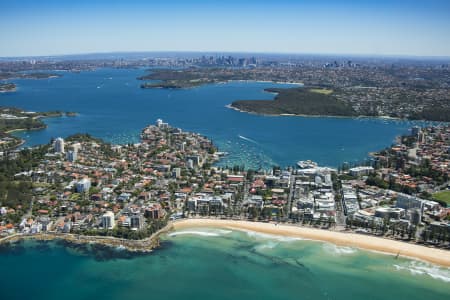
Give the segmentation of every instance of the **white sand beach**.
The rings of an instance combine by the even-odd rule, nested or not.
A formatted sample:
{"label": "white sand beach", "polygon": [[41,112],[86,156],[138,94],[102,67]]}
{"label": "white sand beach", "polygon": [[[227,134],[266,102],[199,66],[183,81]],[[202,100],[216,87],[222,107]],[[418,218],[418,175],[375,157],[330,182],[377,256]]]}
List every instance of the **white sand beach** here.
{"label": "white sand beach", "polygon": [[186,219],[177,221],[173,223],[175,230],[200,227],[217,227],[245,231],[251,231],[282,236],[303,238],[320,241],[329,242],[337,245],[354,247],[374,251],[387,253],[395,255],[399,254],[400,256],[418,259],[446,267],[450,267],[450,251],[403,242],[368,235],[364,235],[352,233],[338,232],[326,230],[278,224],[257,222],[213,219]]}

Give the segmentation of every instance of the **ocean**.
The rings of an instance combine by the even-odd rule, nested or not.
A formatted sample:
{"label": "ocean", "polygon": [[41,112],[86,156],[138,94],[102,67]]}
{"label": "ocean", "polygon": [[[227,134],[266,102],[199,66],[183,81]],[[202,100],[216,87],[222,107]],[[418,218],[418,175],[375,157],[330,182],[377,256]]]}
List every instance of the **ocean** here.
{"label": "ocean", "polygon": [[14,133],[27,140],[25,147],[49,142],[51,138],[64,137],[76,133],[87,133],[113,143],[132,143],[139,142],[139,134],[141,129],[160,118],[172,125],[188,131],[198,132],[210,138],[221,150],[230,153],[219,163],[224,166],[242,165],[253,168],[269,168],[275,165],[283,166],[292,166],[299,160],[313,160],[322,165],[337,167],[346,161],[350,163],[365,160],[368,156],[368,152],[379,150],[393,143],[396,136],[408,133],[409,128],[422,122],[368,118],[350,118],[275,116],[265,116],[243,113],[224,107],[235,100],[250,99],[272,100],[275,95],[263,91],[269,87],[292,87],[292,85],[261,82],[232,82],[225,84],[213,84],[190,89],[176,90],[139,88],[141,82],[135,78],[147,73],[142,69],[99,69],[79,73],[61,72],[62,77],[42,80],[14,80],[18,85],[18,92],[0,95],[0,105],[19,107],[29,111],[44,111],[51,110],[74,111],[80,114],[76,117],[49,118],[45,121],[48,125],[47,129],[38,131]]}
{"label": "ocean", "polygon": [[192,228],[172,233],[163,237],[162,247],[149,254],[135,255],[109,248],[93,248],[89,245],[74,248],[57,242],[22,242],[10,247],[0,247],[0,265],[2,277],[0,284],[2,299],[43,299],[47,300],[58,299],[206,299],[381,299],[432,299],[450,299],[450,269],[402,258],[319,242],[254,233],[233,231],[216,228]]}

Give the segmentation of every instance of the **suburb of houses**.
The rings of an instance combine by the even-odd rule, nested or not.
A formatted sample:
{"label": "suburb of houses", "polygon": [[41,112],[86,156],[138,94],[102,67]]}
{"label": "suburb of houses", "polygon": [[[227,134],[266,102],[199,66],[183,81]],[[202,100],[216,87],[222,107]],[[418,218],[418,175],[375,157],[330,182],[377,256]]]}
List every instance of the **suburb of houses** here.
{"label": "suburb of houses", "polygon": [[450,152],[450,126],[413,127],[410,135],[399,138],[394,145],[371,155],[363,164],[352,166],[344,165],[338,169],[318,166],[314,162],[302,161],[296,166],[283,168],[275,167],[269,170],[248,170],[240,166],[224,167],[217,164],[223,155],[208,138],[173,127],[158,119],[155,124],[142,129],[140,143],[124,145],[112,145],[86,135],[75,135],[64,139],[58,138],[45,145],[36,148],[2,153],[1,163],[32,160],[29,164],[24,163],[20,172],[7,175],[10,182],[28,183],[29,193],[17,193],[16,197],[29,197],[24,201],[13,201],[6,192],[0,200],[0,237],[50,234],[59,235],[110,236],[131,240],[145,239],[169,223],[184,218],[213,218],[278,223],[320,228],[324,230],[347,231],[449,248],[450,238],[449,180]]}

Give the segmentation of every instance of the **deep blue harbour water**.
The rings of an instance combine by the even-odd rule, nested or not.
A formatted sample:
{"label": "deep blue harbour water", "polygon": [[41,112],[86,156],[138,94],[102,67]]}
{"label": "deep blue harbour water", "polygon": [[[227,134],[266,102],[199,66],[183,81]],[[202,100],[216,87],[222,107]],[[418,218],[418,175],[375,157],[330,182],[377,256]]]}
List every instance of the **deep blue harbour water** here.
{"label": "deep blue harbour water", "polygon": [[25,146],[48,143],[52,137],[65,136],[80,132],[86,132],[114,143],[138,142],[140,130],[160,117],[172,125],[186,130],[198,132],[209,137],[219,146],[220,150],[231,153],[221,164],[245,164],[251,167],[269,167],[273,165],[289,166],[300,160],[312,159],[323,165],[337,166],[343,163],[364,160],[369,152],[378,150],[390,145],[398,135],[405,134],[416,122],[394,120],[314,117],[264,116],[242,113],[224,107],[237,99],[273,99],[274,95],[263,91],[269,87],[293,87],[289,85],[256,82],[235,82],[202,86],[197,88],[178,90],[154,89],[139,89],[141,82],[135,78],[144,74],[145,70],[127,69],[101,69],[94,71],[77,73],[61,72],[64,77],[41,80],[15,80],[18,84],[18,92],[0,95],[0,106],[14,106],[33,111],[58,110],[79,112],[79,116],[47,119],[48,129],[15,134],[28,140]]}

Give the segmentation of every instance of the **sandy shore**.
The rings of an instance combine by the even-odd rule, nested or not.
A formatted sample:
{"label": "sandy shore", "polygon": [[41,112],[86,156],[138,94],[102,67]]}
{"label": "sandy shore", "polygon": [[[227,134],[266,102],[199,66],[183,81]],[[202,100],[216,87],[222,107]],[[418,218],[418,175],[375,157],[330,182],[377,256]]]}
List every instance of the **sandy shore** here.
{"label": "sandy shore", "polygon": [[450,267],[450,251],[413,244],[371,236],[351,233],[337,232],[311,228],[293,226],[289,225],[277,225],[269,223],[227,220],[203,219],[188,219],[177,221],[173,223],[175,230],[199,227],[218,227],[236,230],[247,231],[252,231],[269,234],[303,238],[320,241],[330,242],[337,245],[354,247],[373,251],[382,252],[405,257],[418,259],[443,266]]}

